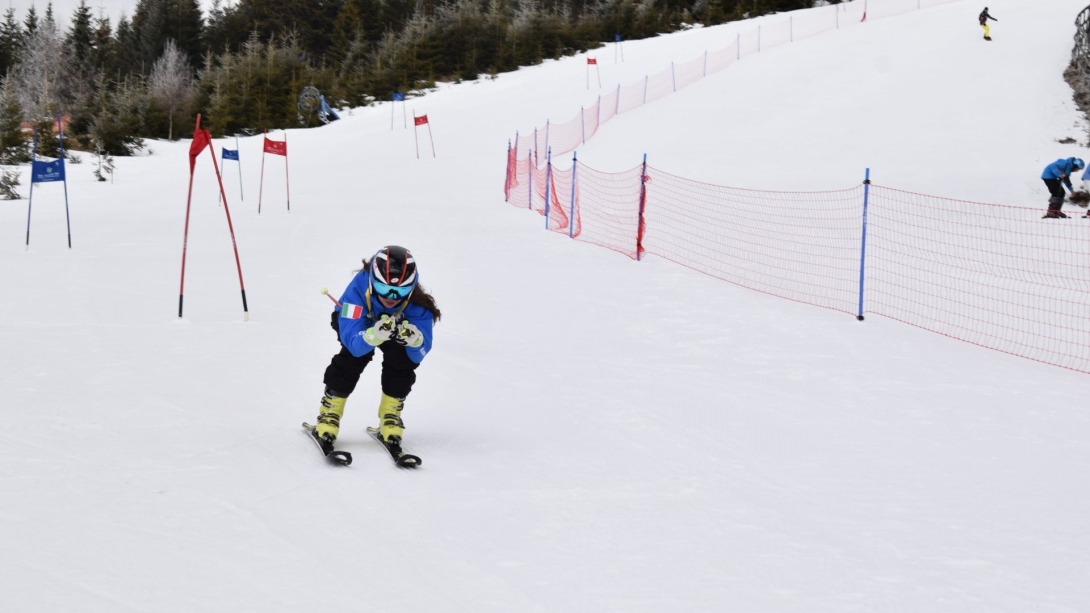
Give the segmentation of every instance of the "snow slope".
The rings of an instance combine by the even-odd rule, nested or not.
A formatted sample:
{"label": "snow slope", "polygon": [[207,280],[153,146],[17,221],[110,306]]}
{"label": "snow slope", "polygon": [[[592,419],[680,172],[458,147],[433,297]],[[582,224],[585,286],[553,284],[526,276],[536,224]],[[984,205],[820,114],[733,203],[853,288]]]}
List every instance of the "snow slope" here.
{"label": "snow slope", "polygon": [[[1084,375],[986,350],[876,317],[863,321],[734,287],[655,258],[639,262],[541,230],[541,218],[502,202],[505,139],[548,116],[566,121],[587,100],[584,59],[579,56],[437,91],[409,104],[431,118],[439,158],[415,160],[411,128],[390,130],[390,106],[357,109],[327,128],[291,132],[292,211],[286,212],[281,159],[267,158],[261,215],[257,216],[259,137],[242,140],[246,200],[240,203],[234,165],[224,175],[252,314],[244,324],[231,244],[206,155],[199,162],[189,239],[185,320],[176,320],[188,143],[150,142],[154,155],[121,160],[115,184],[93,182],[89,163],[70,167],[73,249],[66,249],[62,189],[54,184],[36,188],[30,251],[24,251],[26,200],[0,204],[0,407],[9,424],[0,435],[0,611],[538,611],[1081,611],[1090,603],[1090,497],[1081,485],[1090,466],[1090,428]],[[613,171],[634,166],[643,152],[662,170],[717,183],[772,189],[826,189],[857,184],[866,165],[884,185],[949,196],[1019,204],[1044,202],[1038,175],[1046,160],[1083,151],[1053,139],[1083,134],[1063,78],[1079,1],[995,2],[992,45],[980,42],[976,4],[956,2],[771,49],[673,95],[613,119],[579,154],[590,166]],[[426,462],[418,472],[398,471],[363,429],[375,421],[379,369],[371,367],[348,404],[340,441],[356,458],[348,470],[324,464],[297,424],[315,417],[324,367],[337,348],[320,286],[339,293],[363,258],[387,242],[410,246],[445,315],[405,411],[407,446]],[[625,43],[626,71],[652,71],[702,53],[717,32],[729,41],[744,23]]]}

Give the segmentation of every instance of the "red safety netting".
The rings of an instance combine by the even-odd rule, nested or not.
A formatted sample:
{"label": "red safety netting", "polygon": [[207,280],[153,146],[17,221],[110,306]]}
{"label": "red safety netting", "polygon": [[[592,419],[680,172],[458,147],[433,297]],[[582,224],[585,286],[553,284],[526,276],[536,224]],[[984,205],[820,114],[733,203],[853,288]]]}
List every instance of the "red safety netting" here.
{"label": "red safety netting", "polygon": [[[523,157],[509,152],[505,187],[510,204],[547,213],[547,228],[639,258],[638,249],[745,288],[850,314],[880,315],[977,345],[1090,374],[1090,268],[1084,260],[1090,249],[1090,231],[1078,220],[1040,219],[1042,210],[962,201],[874,186],[819,192],[775,192],[727,187],[693,181],[646,166],[619,173],[601,173],[582,164],[536,167],[529,148]],[[864,193],[867,199],[867,241],[863,258]],[[641,176],[645,187],[641,224]]]}
{"label": "red safety netting", "polygon": [[674,66],[674,83],[677,90],[696,82],[705,76],[706,65],[707,61],[707,53],[687,62],[676,63]]}
{"label": "red safety netting", "polygon": [[734,284],[784,298],[853,314],[857,311],[861,232],[862,188],[825,192],[774,192],[733,188],[697,182],[647,167],[644,248],[647,252]]}
{"label": "red safety netting", "polygon": [[727,47],[719,50],[707,52],[707,74],[712,74],[727,68],[738,60],[738,42],[736,40]]}
{"label": "red safety netting", "polygon": [[671,67],[652,75],[648,76],[645,83],[646,89],[644,102],[651,102],[674,92],[673,68]]}
{"label": "red safety netting", "polygon": [[1085,259],[1090,250],[1090,232],[1076,220],[1041,219],[1042,210],[961,201],[873,186],[870,190],[865,311],[889,317],[915,326],[989,348],[1080,371],[1090,372],[1090,268]]}

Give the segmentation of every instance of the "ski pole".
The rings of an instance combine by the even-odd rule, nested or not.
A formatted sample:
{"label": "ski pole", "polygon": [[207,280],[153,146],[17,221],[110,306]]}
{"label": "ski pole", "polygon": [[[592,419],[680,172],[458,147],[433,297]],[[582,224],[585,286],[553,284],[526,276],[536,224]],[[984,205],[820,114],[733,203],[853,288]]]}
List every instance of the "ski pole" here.
{"label": "ski pole", "polygon": [[342,307],[342,304],[338,300],[328,293],[328,288],[321,288],[321,294],[326,296],[335,303],[337,307]]}

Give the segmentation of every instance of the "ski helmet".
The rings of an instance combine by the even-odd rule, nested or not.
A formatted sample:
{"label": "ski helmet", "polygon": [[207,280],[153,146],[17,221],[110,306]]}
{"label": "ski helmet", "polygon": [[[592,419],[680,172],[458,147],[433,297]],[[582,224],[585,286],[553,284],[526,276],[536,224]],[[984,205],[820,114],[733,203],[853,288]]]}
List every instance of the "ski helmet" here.
{"label": "ski helmet", "polygon": [[1085,165],[1084,161],[1080,158],[1074,158],[1073,163],[1075,169],[1082,170],[1085,166]]}
{"label": "ski helmet", "polygon": [[418,277],[414,258],[408,250],[399,246],[391,245],[381,248],[373,257],[370,264],[370,280],[373,292],[386,299],[399,300],[406,298],[416,286]]}

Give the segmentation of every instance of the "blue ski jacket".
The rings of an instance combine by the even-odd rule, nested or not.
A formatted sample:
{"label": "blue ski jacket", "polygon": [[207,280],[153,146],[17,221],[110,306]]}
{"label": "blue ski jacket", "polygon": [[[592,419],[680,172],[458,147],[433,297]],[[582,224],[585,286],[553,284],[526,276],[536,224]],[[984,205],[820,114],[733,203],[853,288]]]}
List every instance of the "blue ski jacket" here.
{"label": "blue ski jacket", "polygon": [[1058,179],[1063,181],[1069,189],[1073,189],[1070,179],[1071,174],[1076,170],[1074,164],[1075,158],[1071,157],[1066,159],[1059,159],[1046,167],[1041,177],[1043,179]]}
{"label": "blue ski jacket", "polygon": [[338,324],[341,343],[357,358],[373,351],[374,347],[363,341],[364,332],[369,328],[373,327],[382,314],[390,315],[399,321],[407,320],[419,329],[423,337],[423,344],[417,348],[405,347],[408,357],[415,363],[419,364],[431,349],[433,340],[433,330],[434,316],[426,307],[410,303],[402,308],[401,304],[391,308],[384,307],[374,295],[369,296],[369,305],[367,291],[370,286],[369,272],[365,270],[357,273],[342,295],[340,301],[342,305]]}

